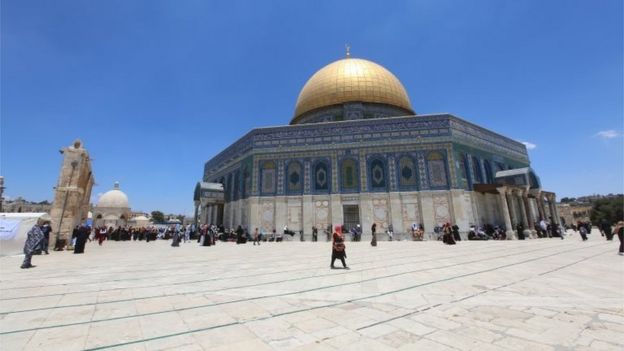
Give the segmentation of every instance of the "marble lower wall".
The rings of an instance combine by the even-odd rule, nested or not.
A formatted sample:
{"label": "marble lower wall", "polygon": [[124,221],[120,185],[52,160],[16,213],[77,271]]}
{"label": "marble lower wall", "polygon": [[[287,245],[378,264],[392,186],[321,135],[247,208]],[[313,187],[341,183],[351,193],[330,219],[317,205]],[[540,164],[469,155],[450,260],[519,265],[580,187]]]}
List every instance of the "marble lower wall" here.
{"label": "marble lower wall", "polygon": [[344,224],[344,205],[357,205],[359,209],[359,222],[364,230],[363,241],[370,237],[370,229],[373,223],[377,223],[377,233],[384,233],[391,223],[396,234],[403,235],[409,233],[413,223],[424,225],[426,234],[432,238],[434,226],[448,222],[459,225],[461,233],[466,233],[472,224],[504,224],[499,195],[478,193],[462,190],[445,191],[396,192],[388,193],[375,193],[287,196],[261,197],[253,197],[228,203],[224,208],[224,226],[234,228],[241,223],[252,230],[257,227],[262,232],[271,233],[273,229],[280,233],[286,225],[296,233],[303,229],[306,240],[310,239],[313,225],[319,228],[319,237],[322,237],[322,230],[329,225]]}

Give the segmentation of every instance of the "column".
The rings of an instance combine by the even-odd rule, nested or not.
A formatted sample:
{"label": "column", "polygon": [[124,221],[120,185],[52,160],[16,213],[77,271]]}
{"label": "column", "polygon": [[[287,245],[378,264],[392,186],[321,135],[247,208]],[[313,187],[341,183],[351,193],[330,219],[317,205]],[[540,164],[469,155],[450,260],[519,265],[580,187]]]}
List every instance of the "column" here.
{"label": "column", "polygon": [[561,226],[562,225],[561,220],[561,218],[558,212],[556,205],[556,196],[554,193],[552,196],[552,200],[553,204],[554,212],[556,220],[556,223]]}
{"label": "column", "polygon": [[513,234],[514,234],[511,221],[509,209],[506,195],[507,189],[504,187],[500,187],[496,189],[498,189],[501,202],[501,205],[505,224],[507,237],[510,239],[513,238]]}
{"label": "column", "polygon": [[546,218],[544,211],[543,204],[543,193],[540,191],[537,196],[536,201],[540,219],[541,220]]}
{"label": "column", "polygon": [[519,200],[521,216],[522,224],[525,229],[529,229],[529,216],[528,216],[526,211],[527,207],[525,205],[525,193],[523,190],[519,195],[521,196],[517,199]]}
{"label": "column", "polygon": [[194,224],[195,228],[197,228],[198,222],[198,217],[199,201],[195,201],[194,204]]}
{"label": "column", "polygon": [[523,204],[525,213],[527,220],[528,228],[531,232],[532,231],[534,230],[534,223],[533,216],[530,204],[528,198],[528,190],[525,190],[522,195]]}
{"label": "column", "polygon": [[546,197],[548,197],[549,205],[549,211],[552,219],[552,223],[550,224],[559,224],[559,220],[557,214],[555,202],[555,198],[553,194],[550,194]]}

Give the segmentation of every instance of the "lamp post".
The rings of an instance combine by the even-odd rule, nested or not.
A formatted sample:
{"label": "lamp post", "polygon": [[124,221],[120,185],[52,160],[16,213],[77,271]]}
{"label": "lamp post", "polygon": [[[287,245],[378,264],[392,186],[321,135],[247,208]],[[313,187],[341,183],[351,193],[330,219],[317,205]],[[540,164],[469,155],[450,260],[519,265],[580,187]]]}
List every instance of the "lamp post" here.
{"label": "lamp post", "polygon": [[70,174],[69,182],[65,189],[66,193],[59,222],[58,229],[56,235],[55,251],[62,251],[63,247],[60,241],[60,235],[61,227],[65,212],[69,194],[69,187],[71,186],[74,172],[78,164],[77,160],[71,161],[72,170]]}

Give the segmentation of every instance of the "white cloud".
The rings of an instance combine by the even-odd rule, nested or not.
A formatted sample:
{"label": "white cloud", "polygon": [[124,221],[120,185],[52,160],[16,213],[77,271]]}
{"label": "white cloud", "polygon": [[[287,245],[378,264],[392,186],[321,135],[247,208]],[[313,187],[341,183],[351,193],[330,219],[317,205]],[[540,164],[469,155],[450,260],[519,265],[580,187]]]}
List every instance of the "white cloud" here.
{"label": "white cloud", "polygon": [[532,150],[537,148],[537,145],[530,142],[525,141],[521,143],[524,144],[526,146],[527,150]]}
{"label": "white cloud", "polygon": [[603,139],[611,139],[619,136],[621,134],[615,130],[607,130],[603,131],[600,131],[594,135]]}

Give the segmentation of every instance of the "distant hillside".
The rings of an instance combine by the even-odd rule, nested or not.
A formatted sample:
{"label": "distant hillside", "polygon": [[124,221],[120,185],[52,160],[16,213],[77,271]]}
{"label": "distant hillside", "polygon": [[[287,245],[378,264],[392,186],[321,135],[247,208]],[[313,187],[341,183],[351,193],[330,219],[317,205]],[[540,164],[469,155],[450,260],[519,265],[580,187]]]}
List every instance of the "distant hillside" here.
{"label": "distant hillside", "polygon": [[582,204],[582,203],[587,204],[592,203],[598,200],[607,199],[611,199],[620,197],[624,196],[623,194],[610,194],[604,195],[597,194],[578,197],[565,197],[561,198],[560,203],[566,203],[575,204],[573,203]]}

